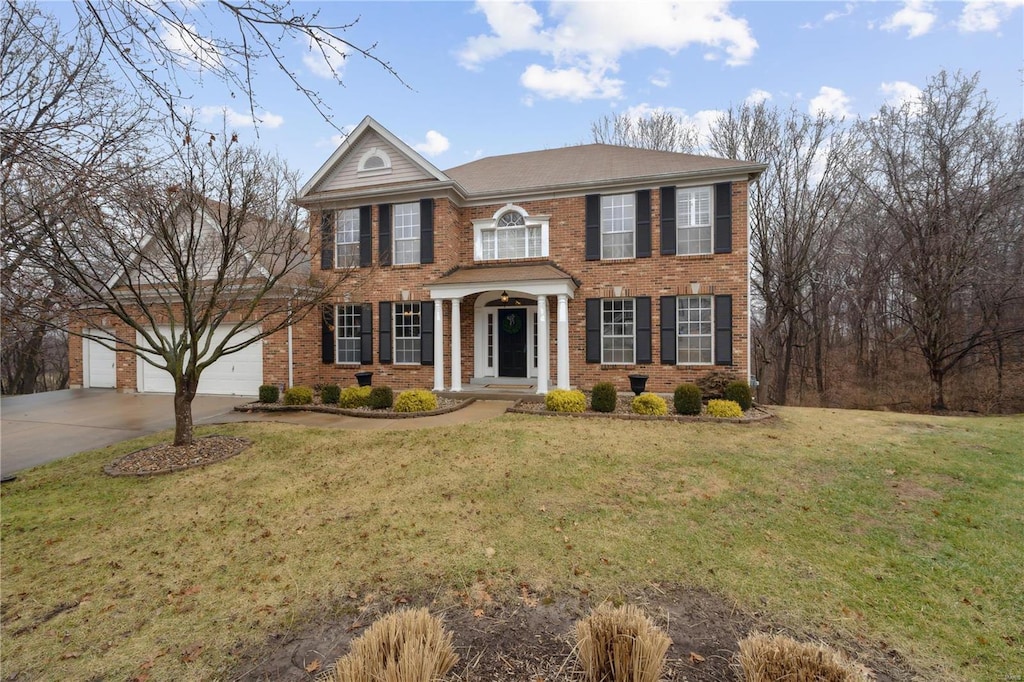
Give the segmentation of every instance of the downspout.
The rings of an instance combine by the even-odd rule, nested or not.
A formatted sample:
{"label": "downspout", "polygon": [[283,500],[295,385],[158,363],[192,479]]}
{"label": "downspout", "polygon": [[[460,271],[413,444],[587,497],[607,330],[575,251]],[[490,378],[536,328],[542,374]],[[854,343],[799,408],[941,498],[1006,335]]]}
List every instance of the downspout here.
{"label": "downspout", "polygon": [[288,362],[288,388],[294,387],[293,345],[293,327],[291,323],[291,317],[292,313],[291,308],[291,302],[289,299],[288,310],[288,314],[289,324],[287,330]]}

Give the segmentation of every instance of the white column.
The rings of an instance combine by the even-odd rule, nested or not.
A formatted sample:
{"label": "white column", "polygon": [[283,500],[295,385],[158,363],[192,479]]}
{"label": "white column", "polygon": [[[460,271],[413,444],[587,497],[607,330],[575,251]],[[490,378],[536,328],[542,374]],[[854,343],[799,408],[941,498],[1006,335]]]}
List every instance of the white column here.
{"label": "white column", "polygon": [[434,391],[444,391],[444,351],[443,300],[439,299],[434,299],[434,338],[433,342],[434,356]]}
{"label": "white column", "polygon": [[461,318],[460,307],[461,299],[455,297],[451,302],[451,361],[452,365],[451,372],[451,391],[458,392],[462,390],[461,371]]}
{"label": "white column", "polygon": [[547,296],[539,296],[537,300],[537,320],[539,328],[537,336],[538,350],[538,370],[537,393],[542,395],[547,394],[550,370],[549,334],[550,330],[547,300]]}
{"label": "white column", "polygon": [[569,349],[568,298],[566,294],[559,294],[557,298],[557,389],[569,389]]}

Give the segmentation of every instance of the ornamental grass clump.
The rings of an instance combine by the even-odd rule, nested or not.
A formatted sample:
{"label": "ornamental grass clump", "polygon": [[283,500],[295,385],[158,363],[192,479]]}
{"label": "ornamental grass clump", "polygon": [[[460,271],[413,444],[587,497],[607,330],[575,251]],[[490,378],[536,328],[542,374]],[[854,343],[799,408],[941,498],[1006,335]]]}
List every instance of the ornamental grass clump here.
{"label": "ornamental grass clump", "polygon": [[393,390],[387,386],[372,387],[369,397],[368,402],[369,407],[376,410],[385,409],[392,409],[394,402]]}
{"label": "ornamental grass clump", "polygon": [[276,403],[279,399],[279,388],[275,385],[261,385],[258,390],[259,402],[264,403]]}
{"label": "ornamental grass clump", "polygon": [[403,413],[416,412],[423,412],[436,410],[438,406],[437,397],[429,391],[424,389],[414,389],[401,392],[394,401],[394,411]]}
{"label": "ornamental grass clump", "polygon": [[286,405],[307,405],[312,404],[314,392],[312,388],[305,386],[295,386],[284,391],[283,402]]}
{"label": "ornamental grass clump", "polygon": [[338,660],[333,667],[317,678],[318,682],[433,682],[442,678],[452,669],[458,660],[453,646],[451,633],[445,630],[441,621],[424,608],[394,612],[378,620],[350,644],[350,652]]}
{"label": "ornamental grass clump", "polygon": [[678,385],[674,392],[673,399],[675,411],[681,415],[700,415],[702,408],[702,393],[700,387],[692,383],[686,383]]}
{"label": "ornamental grass clump", "polygon": [[664,671],[666,653],[671,643],[670,638],[660,629],[636,606],[627,605],[616,608],[604,603],[575,625],[576,645],[576,654],[586,682],[655,682],[660,679]]}
{"label": "ornamental grass clump", "polygon": [[707,407],[707,415],[719,418],[739,418],[743,416],[743,412],[738,403],[731,400],[709,400]]}
{"label": "ornamental grass clump", "polygon": [[736,664],[741,682],[775,682],[781,680],[788,682],[868,682],[871,676],[865,668],[847,658],[844,654],[822,644],[802,643],[782,635],[770,635],[763,633],[754,633],[739,642],[739,650]]}
{"label": "ornamental grass clump", "polygon": [[751,409],[753,402],[753,397],[750,385],[746,382],[742,381],[734,381],[727,385],[724,391],[724,398],[728,400],[732,400],[738,403],[742,410],[746,411]]}
{"label": "ornamental grass clump", "polygon": [[338,403],[340,396],[340,386],[336,384],[328,384],[321,387],[320,391],[321,403],[325,405],[332,405]]}
{"label": "ornamental grass clump", "polygon": [[609,413],[614,412],[616,408],[618,397],[617,391],[613,383],[607,382],[601,382],[594,385],[591,395],[591,407],[595,412]]}
{"label": "ornamental grass clump", "polygon": [[668,411],[667,404],[665,400],[657,394],[649,393],[644,393],[632,399],[631,407],[632,411],[637,414],[659,416],[667,415]]}
{"label": "ornamental grass clump", "polygon": [[343,389],[340,393],[338,403],[340,407],[348,409],[354,409],[368,406],[371,391],[371,387],[350,386]]}
{"label": "ornamental grass clump", "polygon": [[547,410],[556,412],[571,413],[581,413],[585,412],[587,404],[586,397],[581,390],[553,389],[545,397],[545,406]]}

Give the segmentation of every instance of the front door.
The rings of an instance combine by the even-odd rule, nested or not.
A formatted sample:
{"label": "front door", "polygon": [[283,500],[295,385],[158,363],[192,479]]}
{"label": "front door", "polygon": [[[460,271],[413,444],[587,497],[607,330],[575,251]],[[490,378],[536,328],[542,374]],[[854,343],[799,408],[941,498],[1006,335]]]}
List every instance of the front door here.
{"label": "front door", "polygon": [[498,375],[504,377],[527,377],[527,340],[526,309],[500,309],[498,315],[498,346],[499,350],[498,367]]}

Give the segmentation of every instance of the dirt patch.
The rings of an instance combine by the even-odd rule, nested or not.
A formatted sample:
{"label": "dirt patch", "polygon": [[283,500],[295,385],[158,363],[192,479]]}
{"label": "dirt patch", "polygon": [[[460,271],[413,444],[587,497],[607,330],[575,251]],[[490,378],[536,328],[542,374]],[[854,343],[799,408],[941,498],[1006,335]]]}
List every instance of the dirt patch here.
{"label": "dirt patch", "polygon": [[160,444],[125,455],[103,469],[110,476],[145,476],[172,472],[207,465],[227,459],[238,454],[250,445],[251,441],[244,438],[214,435],[195,439],[192,445],[184,446],[177,446],[170,444]]}
{"label": "dirt patch", "polygon": [[[587,614],[596,603],[583,597],[558,599],[535,596],[524,590],[520,598],[489,602],[481,607],[475,603],[440,604],[438,599],[374,596],[371,601],[354,599],[348,613],[320,619],[297,633],[273,633],[260,650],[235,652],[239,663],[229,679],[245,682],[310,681],[348,651],[350,641],[381,615],[402,606],[426,606],[443,618],[446,628],[452,632],[459,660],[449,679],[465,682],[496,682],[510,680],[542,682],[581,680],[572,652],[571,635],[575,621]],[[700,589],[674,587],[669,589],[648,588],[626,596],[625,601],[641,606],[669,635],[673,642],[667,654],[668,669],[664,679],[694,682],[734,682],[737,678],[732,666],[739,640],[755,629],[775,630],[762,614],[746,613],[722,597]],[[915,678],[898,654],[881,643],[873,648],[843,646],[857,659],[873,670],[879,682],[906,682]]]}
{"label": "dirt patch", "polygon": [[892,486],[896,494],[901,500],[908,501],[920,501],[941,499],[942,494],[932,489],[919,484],[914,481],[906,479],[902,479],[892,484]]}

